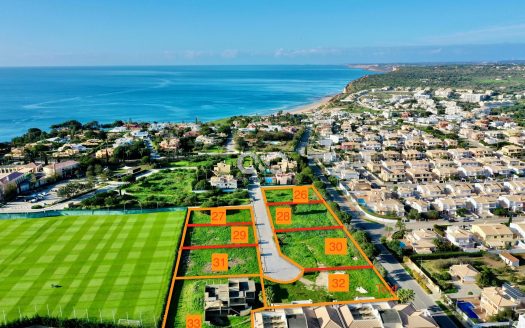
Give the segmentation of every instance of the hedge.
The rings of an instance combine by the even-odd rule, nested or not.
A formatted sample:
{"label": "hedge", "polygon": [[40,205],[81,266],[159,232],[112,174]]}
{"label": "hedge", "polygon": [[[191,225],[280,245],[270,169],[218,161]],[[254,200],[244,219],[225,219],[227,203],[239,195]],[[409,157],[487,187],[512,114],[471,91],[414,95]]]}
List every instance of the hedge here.
{"label": "hedge", "polygon": [[414,254],[409,257],[413,260],[423,260],[440,259],[444,259],[456,257],[480,257],[484,255],[483,251],[468,253],[470,252],[457,251],[455,252],[444,252],[425,254]]}

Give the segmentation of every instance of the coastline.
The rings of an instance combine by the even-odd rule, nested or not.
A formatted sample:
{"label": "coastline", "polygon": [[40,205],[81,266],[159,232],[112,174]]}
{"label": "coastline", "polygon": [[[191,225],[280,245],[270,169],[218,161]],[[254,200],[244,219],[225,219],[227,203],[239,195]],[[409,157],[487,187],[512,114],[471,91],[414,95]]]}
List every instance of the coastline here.
{"label": "coastline", "polygon": [[336,94],[332,95],[329,95],[322,98],[318,100],[308,104],[298,106],[294,108],[290,109],[286,111],[292,114],[302,114],[309,113],[318,108],[327,104],[332,98],[336,96]]}

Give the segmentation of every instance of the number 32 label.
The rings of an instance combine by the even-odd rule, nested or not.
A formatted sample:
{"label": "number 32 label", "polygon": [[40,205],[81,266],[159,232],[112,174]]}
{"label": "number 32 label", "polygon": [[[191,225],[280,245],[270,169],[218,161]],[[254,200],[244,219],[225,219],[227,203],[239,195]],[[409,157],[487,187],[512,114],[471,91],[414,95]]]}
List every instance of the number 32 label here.
{"label": "number 32 label", "polygon": [[349,290],[349,275],[347,274],[329,274],[328,277],[328,288],[329,292],[348,292]]}

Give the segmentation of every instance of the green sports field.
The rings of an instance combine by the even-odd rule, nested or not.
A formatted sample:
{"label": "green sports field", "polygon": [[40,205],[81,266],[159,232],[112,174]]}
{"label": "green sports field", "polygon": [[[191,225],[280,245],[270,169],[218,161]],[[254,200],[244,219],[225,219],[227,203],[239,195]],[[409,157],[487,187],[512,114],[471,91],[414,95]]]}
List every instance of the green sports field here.
{"label": "green sports field", "polygon": [[8,321],[19,318],[19,312],[26,316],[31,316],[35,313],[66,317],[88,317],[93,321],[102,319],[110,321],[128,318],[143,321],[144,326],[153,326],[162,314],[164,300],[168,291],[171,274],[186,211],[132,215],[84,216],[67,216],[39,219],[0,220],[0,315],[5,312]]}

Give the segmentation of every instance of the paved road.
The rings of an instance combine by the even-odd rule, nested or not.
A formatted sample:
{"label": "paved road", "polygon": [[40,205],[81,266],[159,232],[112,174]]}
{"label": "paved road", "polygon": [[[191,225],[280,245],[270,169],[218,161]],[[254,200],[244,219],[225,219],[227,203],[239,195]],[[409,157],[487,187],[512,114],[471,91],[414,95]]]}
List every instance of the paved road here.
{"label": "paved road", "polygon": [[308,143],[311,133],[311,129],[308,127],[307,127],[300,139],[295,150],[295,152],[299,154],[304,156],[306,147],[307,147]]}
{"label": "paved road", "polygon": [[[31,206],[34,205],[41,205],[46,202],[50,201],[47,199],[36,203],[32,203],[20,201],[12,202],[8,203],[5,207],[0,208],[0,213],[23,213],[44,212],[54,210],[63,210],[68,208],[70,203],[77,203],[94,195],[100,193],[118,189],[118,187],[125,184],[121,182],[117,182],[109,181],[106,185],[98,187],[93,191],[80,196],[76,197],[64,202],[53,205],[40,209],[32,209]],[[60,185],[53,185],[53,186],[48,189],[55,188]]]}
{"label": "paved road", "polygon": [[338,203],[343,211],[347,211],[354,214],[352,221],[353,226],[368,232],[372,241],[379,249],[380,253],[377,259],[386,270],[388,274],[389,279],[398,284],[400,288],[412,289],[415,293],[415,299],[413,303],[416,309],[432,309],[433,317],[441,327],[457,327],[455,323],[443,312],[439,308],[434,299],[424,291],[420,285],[412,278],[387,248],[382,245],[380,241],[381,236],[386,235],[383,224],[366,221],[359,218],[359,211],[357,211],[352,203],[343,196],[333,187],[322,173],[318,166],[311,160],[309,164],[315,174],[325,183],[328,194],[332,200]]}
{"label": "paved road", "polygon": [[301,273],[301,270],[285,259],[281,257],[277,249],[270,223],[267,213],[259,183],[257,182],[248,186],[248,191],[254,207],[255,218],[260,247],[261,256],[261,260],[265,277],[276,280],[283,281],[290,281],[298,279]]}

